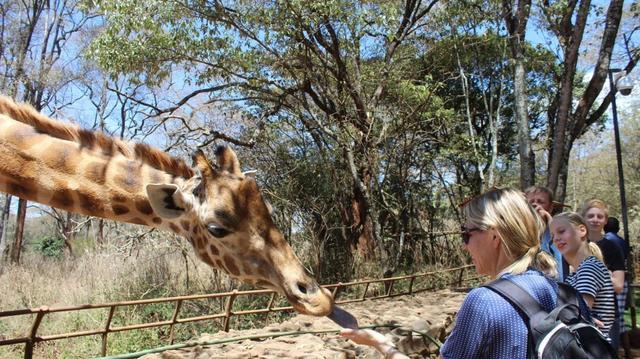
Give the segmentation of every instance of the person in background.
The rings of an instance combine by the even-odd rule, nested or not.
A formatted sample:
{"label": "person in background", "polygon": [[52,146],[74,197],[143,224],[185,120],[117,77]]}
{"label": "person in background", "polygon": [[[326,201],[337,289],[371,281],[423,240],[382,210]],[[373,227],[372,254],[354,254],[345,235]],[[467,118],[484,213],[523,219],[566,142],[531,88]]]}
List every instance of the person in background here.
{"label": "person in background", "polygon": [[588,230],[586,222],[579,214],[572,212],[566,212],[554,216],[550,223],[550,227],[555,245],[574,271],[564,280],[577,290],[582,296],[590,310],[595,323],[607,337],[611,330],[616,318],[615,295],[611,278],[609,271],[602,261],[602,253],[596,244],[588,241]]}
{"label": "person in background", "polygon": [[[488,276],[493,279],[502,278],[509,280],[520,286],[535,298],[545,310],[551,311],[557,304],[557,290],[555,260],[540,248],[541,220],[520,190],[508,188],[490,190],[468,202],[463,210],[466,219],[462,229],[462,238],[465,250],[469,252],[477,273]],[[526,358],[528,353],[528,328],[516,309],[500,295],[488,288],[480,287],[469,291],[457,315],[455,327],[440,350],[441,358],[495,358],[499,359]],[[342,329],[341,335],[359,344],[372,346],[387,358],[408,358],[394,348],[393,344],[382,334],[370,329]]]}
{"label": "person in background", "polygon": [[[620,294],[624,290],[625,272],[625,265],[622,250],[615,243],[604,238],[604,227],[608,219],[608,205],[603,201],[599,199],[592,199],[585,202],[582,207],[581,213],[588,227],[588,237],[590,241],[596,243],[600,249],[603,255],[604,263],[611,273],[611,277],[614,290],[616,294]],[[616,323],[612,326],[609,335],[612,341],[612,345],[617,351],[620,341],[620,328],[619,319],[623,314],[624,308],[617,308],[616,302]]]}
{"label": "person in background", "polygon": [[552,218],[553,204],[553,193],[549,188],[540,186],[533,186],[526,189],[525,192],[528,202],[532,205],[542,220],[545,226],[545,230],[541,237],[541,248],[555,258],[558,271],[558,280],[562,282],[569,273],[569,267],[567,263],[563,258],[561,254],[554,245],[551,236],[548,224]]}
{"label": "person in background", "polygon": [[[607,222],[604,227],[604,231],[605,233],[604,238],[617,244],[622,251],[624,263],[625,263],[625,269],[627,269],[630,251],[629,243],[623,238],[618,235],[620,228],[619,220],[615,217],[609,216]],[[621,336],[626,331],[624,319],[624,310],[626,307],[626,299],[628,292],[628,280],[625,276],[625,279],[622,291],[617,296],[617,303],[619,312],[620,332]]]}

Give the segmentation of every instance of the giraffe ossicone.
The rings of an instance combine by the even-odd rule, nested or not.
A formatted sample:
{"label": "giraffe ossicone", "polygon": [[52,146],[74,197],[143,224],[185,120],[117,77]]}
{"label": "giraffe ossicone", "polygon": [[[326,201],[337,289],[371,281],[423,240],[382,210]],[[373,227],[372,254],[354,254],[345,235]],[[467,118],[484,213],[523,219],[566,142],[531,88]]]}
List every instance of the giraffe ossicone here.
{"label": "giraffe ossicone", "polygon": [[331,293],[321,286],[308,274],[272,220],[270,211],[252,175],[246,175],[240,171],[240,164],[234,151],[227,147],[218,147],[215,152],[216,164],[211,164],[203,152],[197,151],[193,158],[193,168],[181,160],[143,144],[125,142],[100,133],[81,129],[77,126],[53,120],[41,114],[28,105],[18,104],[6,97],[0,96],[0,191],[67,211],[119,221],[166,229],[184,237],[190,242],[199,258],[211,266],[222,270],[242,281],[261,287],[273,289],[284,295],[298,312],[316,316],[329,315],[334,307]]}

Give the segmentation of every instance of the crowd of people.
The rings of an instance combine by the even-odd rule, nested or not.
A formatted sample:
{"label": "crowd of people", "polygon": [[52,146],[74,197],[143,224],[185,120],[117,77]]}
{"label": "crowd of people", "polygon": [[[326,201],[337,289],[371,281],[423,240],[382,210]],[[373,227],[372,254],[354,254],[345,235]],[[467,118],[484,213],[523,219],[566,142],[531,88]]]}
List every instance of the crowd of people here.
{"label": "crowd of people", "polygon": [[[523,192],[512,188],[494,188],[469,201],[463,208],[465,222],[461,229],[464,248],[469,253],[477,272],[494,280],[508,280],[524,290],[547,312],[553,311],[559,300],[559,282],[571,285],[580,298],[580,314],[598,328],[616,351],[619,346],[621,333],[624,328],[623,315],[626,295],[625,264],[630,252],[629,244],[618,235],[619,221],[609,216],[608,204],[598,199],[587,200],[578,212],[563,212],[554,206],[553,193],[546,187],[531,187]],[[505,298],[485,285],[474,289],[468,293],[458,313],[454,328],[440,349],[440,356],[444,358],[526,358],[531,352],[531,340],[529,328],[516,308]],[[372,346],[387,358],[407,358],[382,334],[370,329],[343,329],[341,335],[359,344]]]}

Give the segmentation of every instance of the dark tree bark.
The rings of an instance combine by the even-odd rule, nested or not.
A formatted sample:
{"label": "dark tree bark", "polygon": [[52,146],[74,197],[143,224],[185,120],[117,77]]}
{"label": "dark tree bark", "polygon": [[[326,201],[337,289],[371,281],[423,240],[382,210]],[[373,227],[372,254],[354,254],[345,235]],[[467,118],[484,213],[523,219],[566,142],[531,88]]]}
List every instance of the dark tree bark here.
{"label": "dark tree bark", "polygon": [[21,198],[20,197],[18,204],[17,216],[16,225],[16,229],[14,241],[12,246],[10,254],[11,262],[15,264],[19,264],[22,245],[23,241],[24,225],[24,220],[26,216],[26,211],[27,201]]}
{"label": "dark tree bark", "polygon": [[[552,13],[549,9],[549,1],[544,1],[543,7],[552,31],[557,35],[563,55],[563,64],[562,73],[559,78],[559,89],[548,112],[549,116],[550,128],[549,157],[547,180],[547,185],[555,194],[556,199],[563,202],[566,195],[567,177],[570,153],[575,140],[581,137],[591,125],[597,121],[609,105],[612,94],[608,95],[597,109],[592,108],[606,81],[612,53],[618,31],[623,9],[623,0],[611,0],[606,15],[604,30],[597,61],[594,67],[594,73],[585,90],[575,106],[574,89],[573,84],[577,68],[580,47],[583,37],[591,4],[590,1],[569,1],[562,14]],[[634,67],[639,55],[635,51],[626,67],[629,71]]]}

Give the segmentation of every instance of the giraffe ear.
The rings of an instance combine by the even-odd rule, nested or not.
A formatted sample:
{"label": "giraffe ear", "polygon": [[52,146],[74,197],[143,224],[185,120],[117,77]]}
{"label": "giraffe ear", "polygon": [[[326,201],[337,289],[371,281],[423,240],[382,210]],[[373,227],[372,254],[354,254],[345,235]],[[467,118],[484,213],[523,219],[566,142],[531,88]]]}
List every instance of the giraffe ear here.
{"label": "giraffe ear", "polygon": [[216,148],[215,154],[217,158],[217,163],[220,169],[228,172],[239,177],[242,177],[242,173],[240,170],[240,166],[239,162],[235,153],[231,148],[224,146],[220,146]]}
{"label": "giraffe ear", "polygon": [[146,189],[147,194],[151,206],[154,211],[160,218],[171,219],[179,217],[184,214],[187,204],[184,197],[175,184],[147,184]]}
{"label": "giraffe ear", "polygon": [[194,153],[193,158],[194,166],[199,170],[203,179],[214,177],[218,174],[217,173],[213,166],[210,163],[206,156],[202,150],[198,150]]}

